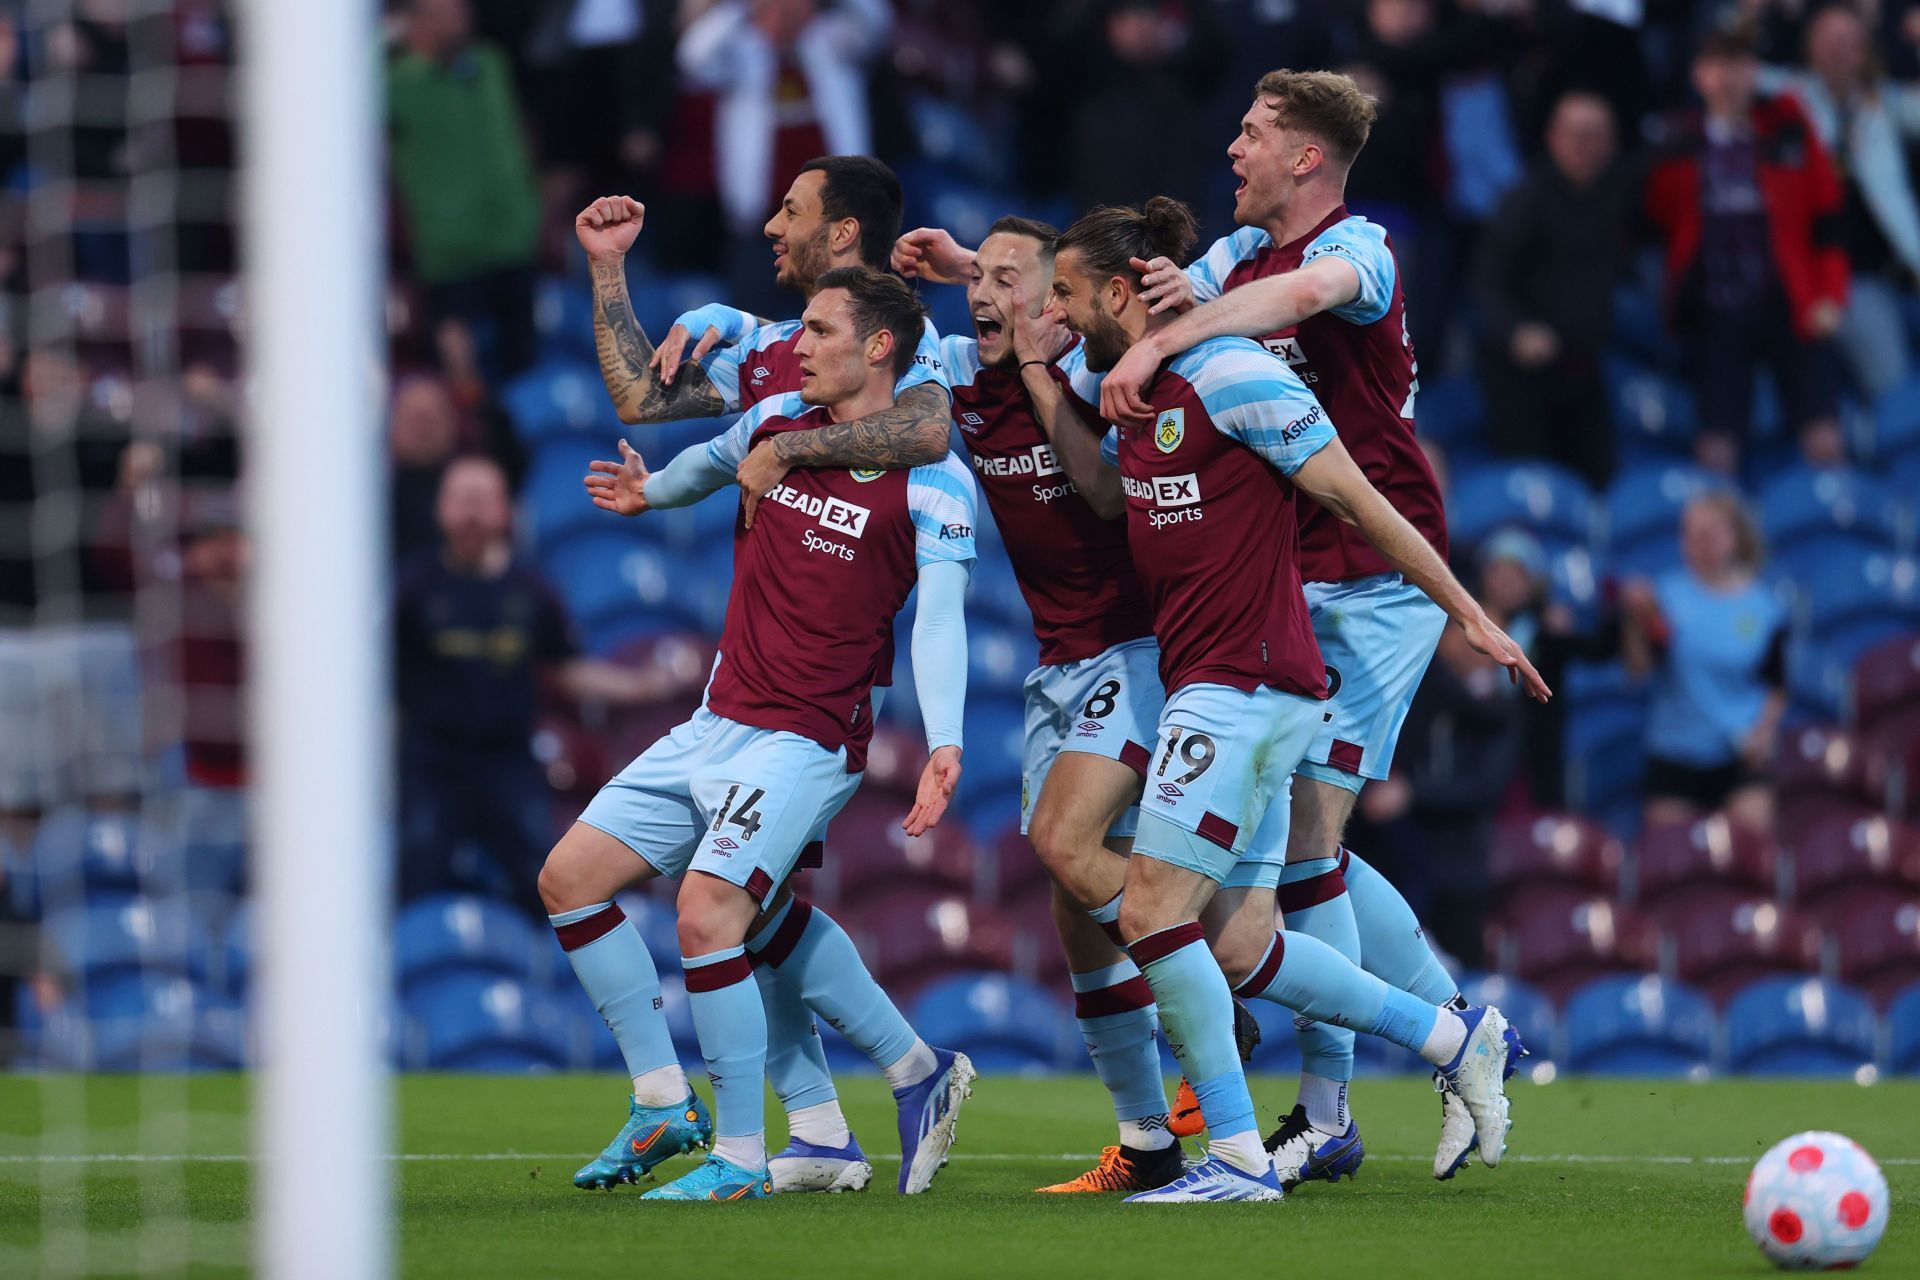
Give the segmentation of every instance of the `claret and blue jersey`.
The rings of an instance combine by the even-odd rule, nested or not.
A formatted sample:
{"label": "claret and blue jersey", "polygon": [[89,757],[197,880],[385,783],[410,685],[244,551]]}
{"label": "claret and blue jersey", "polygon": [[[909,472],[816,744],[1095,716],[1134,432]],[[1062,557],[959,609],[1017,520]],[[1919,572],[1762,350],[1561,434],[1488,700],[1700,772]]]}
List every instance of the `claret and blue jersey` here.
{"label": "claret and blue jersey", "polygon": [[[736,339],[710,352],[701,362],[701,368],[720,395],[728,412],[747,409],[768,398],[798,391],[801,384],[800,363],[795,351],[803,327],[800,319],[768,324],[741,332]],[[895,383],[895,396],[927,381],[949,389],[937,331],[929,320],[925,326],[911,366]]]}

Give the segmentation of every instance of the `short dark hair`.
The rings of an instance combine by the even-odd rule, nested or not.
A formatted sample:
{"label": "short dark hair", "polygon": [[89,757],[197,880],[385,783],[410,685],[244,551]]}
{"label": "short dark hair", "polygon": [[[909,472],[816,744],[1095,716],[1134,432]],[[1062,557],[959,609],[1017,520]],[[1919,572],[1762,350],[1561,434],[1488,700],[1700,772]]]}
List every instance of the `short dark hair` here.
{"label": "short dark hair", "polygon": [[900,229],[903,206],[902,187],[896,175],[885,163],[873,157],[861,155],[830,155],[809,160],[799,172],[817,171],[823,173],[822,206],[827,219],[854,218],[860,225],[860,260],[874,270],[885,270]]}
{"label": "short dark hair", "polygon": [[1736,23],[1712,28],[1700,39],[1693,56],[1696,61],[1728,60],[1750,60],[1757,57],[1756,38],[1749,27]]}
{"label": "short dark hair", "polygon": [[1046,222],[1017,215],[1005,215],[996,220],[988,229],[988,236],[1002,233],[1022,236],[1037,240],[1044,254],[1051,254],[1060,234],[1059,230]]}
{"label": "short dark hair", "polygon": [[1132,258],[1150,259],[1163,256],[1184,267],[1198,237],[1198,225],[1188,205],[1165,195],[1149,198],[1143,208],[1103,205],[1093,209],[1062,232],[1054,244],[1056,254],[1073,248],[1081,253],[1091,274],[1104,278],[1119,275],[1140,279],[1130,264]]}
{"label": "short dark hair", "polygon": [[908,285],[896,276],[862,267],[842,267],[829,270],[816,281],[816,294],[831,289],[844,289],[849,293],[852,317],[857,337],[863,341],[883,329],[891,334],[893,341],[892,365],[895,378],[902,377],[913,364],[926,322],[927,310]]}

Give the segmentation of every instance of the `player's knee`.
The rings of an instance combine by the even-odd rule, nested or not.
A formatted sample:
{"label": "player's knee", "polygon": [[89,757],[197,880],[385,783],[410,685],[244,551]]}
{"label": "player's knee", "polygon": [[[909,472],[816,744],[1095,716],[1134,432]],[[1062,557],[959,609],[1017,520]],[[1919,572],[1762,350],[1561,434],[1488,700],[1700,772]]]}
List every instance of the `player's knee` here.
{"label": "player's knee", "polygon": [[1262,957],[1262,948],[1250,945],[1248,940],[1228,935],[1216,941],[1213,947],[1213,952],[1230,988],[1237,988],[1251,977]]}
{"label": "player's knee", "polygon": [[557,846],[549,854],[538,875],[537,888],[540,897],[549,914],[557,914],[590,904],[584,900],[577,900],[580,896],[580,877],[564,855],[563,846]]}
{"label": "player's knee", "polygon": [[1181,922],[1158,904],[1142,895],[1130,894],[1122,898],[1118,922],[1122,936],[1130,943]]}
{"label": "player's knee", "polygon": [[677,933],[683,956],[699,956],[741,945],[758,907],[741,888],[709,875],[690,874],[683,880],[677,900],[678,916]]}

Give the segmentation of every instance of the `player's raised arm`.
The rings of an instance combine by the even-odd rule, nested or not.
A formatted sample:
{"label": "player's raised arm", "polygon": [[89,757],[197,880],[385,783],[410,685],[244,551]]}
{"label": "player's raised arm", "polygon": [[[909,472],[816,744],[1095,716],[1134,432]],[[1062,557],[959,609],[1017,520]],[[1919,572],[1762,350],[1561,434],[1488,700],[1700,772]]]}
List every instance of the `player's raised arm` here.
{"label": "player's raised arm", "polygon": [[1486,613],[1429,543],[1365,477],[1336,435],[1298,466],[1291,474],[1293,485],[1346,523],[1358,529],[1388,562],[1442,607],[1465,631],[1471,646],[1508,669],[1511,679],[1537,701],[1546,702],[1552,693],[1522,650]]}
{"label": "player's raised arm", "polygon": [[[1107,375],[1102,385],[1102,411],[1110,420],[1141,424],[1152,416],[1143,391],[1162,362],[1208,339],[1225,336],[1257,337],[1291,327],[1309,317],[1354,302],[1362,293],[1362,278],[1352,262],[1333,253],[1311,260],[1292,272],[1248,282],[1194,308],[1165,325],[1153,330],[1131,348]],[[1169,259],[1157,258],[1146,264],[1143,285],[1150,289],[1169,272],[1180,272]]]}
{"label": "player's raised arm", "polygon": [[905,233],[896,240],[890,260],[893,270],[907,278],[954,285],[966,284],[977,251],[959,245],[952,235],[943,229],[922,227]]}
{"label": "player's raised arm", "polygon": [[896,470],[931,464],[946,456],[950,437],[951,393],[942,383],[930,379],[899,392],[892,406],[860,418],[801,431],[786,432],[755,446],[740,466],[737,478],[745,498],[745,518],[749,528],[759,499],[779,485],[789,471],[798,466]]}
{"label": "player's raised arm", "polygon": [[1051,308],[1038,317],[1030,316],[1024,288],[1016,283],[1012,291],[1012,339],[1021,377],[1039,421],[1060,464],[1083,500],[1099,515],[1110,520],[1124,513],[1125,503],[1118,469],[1101,456],[1100,438],[1079,413],[1053,373],[1053,367],[1072,336]]}
{"label": "player's raised arm", "polygon": [[[656,349],[650,365],[663,384],[672,386],[682,363],[700,364],[716,347],[733,344],[770,322],[743,310],[715,302],[679,314]],[[700,336],[690,352],[686,348],[696,333]]]}
{"label": "player's raised arm", "polygon": [[627,424],[716,415],[726,410],[721,396],[697,365],[670,386],[664,383],[653,366],[656,350],[636,320],[628,292],[623,262],[644,222],[644,206],[629,197],[605,197],[592,202],[576,218],[576,235],[589,257],[593,291],[596,349],[603,380],[620,419]]}

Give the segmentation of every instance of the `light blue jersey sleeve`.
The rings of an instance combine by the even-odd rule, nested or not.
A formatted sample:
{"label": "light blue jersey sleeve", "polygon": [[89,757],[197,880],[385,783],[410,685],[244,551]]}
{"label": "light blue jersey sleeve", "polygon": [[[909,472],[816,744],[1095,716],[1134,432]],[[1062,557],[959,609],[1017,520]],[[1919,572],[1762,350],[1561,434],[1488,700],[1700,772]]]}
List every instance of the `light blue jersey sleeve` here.
{"label": "light blue jersey sleeve", "polygon": [[976,558],[975,529],[977,514],[977,491],[970,469],[951,451],[939,462],[910,469],[908,476],[908,506],[915,533],[916,563],[921,566],[940,561],[972,562]]}
{"label": "light blue jersey sleeve", "polygon": [[918,600],[910,646],[910,656],[929,752],[948,745],[963,746],[964,705],[969,665],[964,604],[971,562],[946,560],[922,563],[917,580]]}
{"label": "light blue jersey sleeve", "polygon": [[715,302],[682,313],[675,319],[674,324],[686,328],[695,343],[703,338],[709,329],[718,330],[720,343],[731,345],[738,342],[748,334],[765,323],[751,313]]}
{"label": "light blue jersey sleeve", "polygon": [[1258,250],[1271,244],[1271,236],[1259,227],[1241,227],[1227,237],[1217,240],[1202,257],[1186,268],[1196,302],[1203,303],[1217,298],[1224,292],[1226,278],[1239,263],[1252,257]]}
{"label": "light blue jersey sleeve", "polygon": [[750,330],[734,343],[711,351],[699,364],[723,401],[727,412],[736,412],[741,408],[740,388],[743,365],[751,354],[788,338],[800,328],[800,322],[796,320],[771,324]]}
{"label": "light blue jersey sleeve", "polygon": [[1083,342],[1075,345],[1056,362],[1056,367],[1065,374],[1069,391],[1086,405],[1097,412],[1100,404],[1100,395],[1105,373],[1096,373],[1088,368],[1085,356],[1085,346]]}
{"label": "light blue jersey sleeve", "polygon": [[950,388],[972,385],[977,379],[981,367],[977,339],[958,335],[950,335],[941,339],[938,347]]}
{"label": "light blue jersey sleeve", "polygon": [[1359,277],[1360,289],[1354,300],[1331,309],[1331,314],[1355,324],[1371,324],[1384,317],[1391,306],[1397,275],[1397,264],[1387,243],[1385,229],[1358,216],[1350,216],[1324,231],[1310,243],[1301,260],[1303,266],[1321,257],[1337,256],[1351,264]]}
{"label": "light blue jersey sleeve", "polygon": [[704,445],[714,465],[725,469],[730,473],[736,472],[749,451],[753,434],[763,424],[773,418],[796,418],[812,409],[796,392],[769,397],[758,402],[736,420],[733,425]]}
{"label": "light blue jersey sleeve", "polygon": [[1311,457],[1336,438],[1329,415],[1287,363],[1248,339],[1220,338],[1201,343],[1175,359],[1169,368],[1192,385],[1217,430],[1254,450],[1285,475],[1291,476]]}
{"label": "light blue jersey sleeve", "polygon": [[895,384],[895,398],[910,388],[928,382],[934,382],[951,395],[952,385],[943,355],[941,337],[929,319],[924,324],[922,335],[915,352],[914,362]]}
{"label": "light blue jersey sleeve", "polygon": [[1100,455],[1103,462],[1110,466],[1118,467],[1120,462],[1119,457],[1118,427],[1110,427],[1102,439],[1100,445]]}

